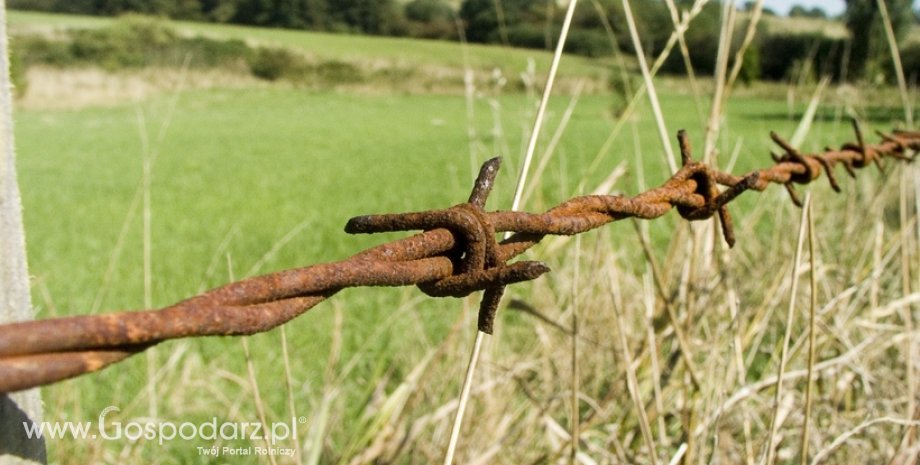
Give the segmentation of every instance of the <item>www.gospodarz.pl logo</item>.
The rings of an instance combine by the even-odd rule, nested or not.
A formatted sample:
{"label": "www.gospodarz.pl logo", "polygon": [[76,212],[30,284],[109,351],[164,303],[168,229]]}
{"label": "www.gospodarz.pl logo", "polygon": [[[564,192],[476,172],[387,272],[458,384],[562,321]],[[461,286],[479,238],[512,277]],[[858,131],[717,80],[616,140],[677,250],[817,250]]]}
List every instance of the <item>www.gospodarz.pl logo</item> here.
{"label": "www.gospodarz.pl logo", "polygon": [[[112,421],[106,426],[105,417],[111,412],[120,412],[119,407],[111,406],[104,409],[99,415],[97,429],[93,430],[92,422],[48,422],[36,423],[22,422],[28,437],[70,438],[117,440],[125,439],[135,441],[143,438],[148,441],[157,441],[161,446],[166,441],[181,439],[187,441],[195,439],[210,441],[220,438],[224,440],[234,440],[267,441],[273,446],[279,441],[297,437],[297,424],[306,422],[306,417],[292,418],[290,423],[276,422],[267,427],[260,422],[225,422],[218,425],[216,416],[210,421],[197,424],[185,421],[177,426],[174,422],[145,421],[147,422],[132,421],[124,425],[117,421]],[[264,453],[273,455],[287,453],[286,449],[269,449]]]}

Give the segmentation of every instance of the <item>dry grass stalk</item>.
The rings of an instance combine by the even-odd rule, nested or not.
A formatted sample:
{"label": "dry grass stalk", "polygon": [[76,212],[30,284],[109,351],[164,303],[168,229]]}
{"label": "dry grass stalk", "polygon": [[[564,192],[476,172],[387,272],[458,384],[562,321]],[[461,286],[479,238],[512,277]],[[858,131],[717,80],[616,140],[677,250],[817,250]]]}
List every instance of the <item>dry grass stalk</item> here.
{"label": "dry grass stalk", "polygon": [[579,308],[578,304],[579,290],[583,285],[578,272],[580,264],[581,248],[581,237],[576,237],[575,254],[574,258],[576,269],[572,284],[571,317],[571,389],[571,412],[570,416],[571,446],[570,463],[574,465],[578,456],[580,435],[579,392],[580,387],[579,376],[579,353],[578,349],[579,339],[579,325],[578,316]]}
{"label": "dry grass stalk", "polygon": [[913,104],[909,94],[897,43],[887,7],[886,2],[882,0],[877,0],[878,7],[882,18],[885,32],[895,70],[901,96],[902,104],[905,115],[905,121],[908,128],[913,128]]}
{"label": "dry grass stalk", "polygon": [[702,92],[699,87],[690,57],[689,50],[685,40],[684,31],[681,27],[681,23],[678,10],[673,0],[666,0],[666,5],[668,8],[677,36],[687,75],[692,94],[694,98],[700,124],[703,125],[705,120],[703,106],[701,98]]}
{"label": "dry grass stalk", "polygon": [[806,212],[808,227],[808,239],[810,268],[809,272],[810,280],[810,296],[808,342],[808,374],[806,380],[804,414],[800,452],[802,465],[807,465],[809,438],[809,433],[813,395],[813,382],[814,368],[816,361],[816,333],[817,283],[817,267],[815,255],[815,238],[813,208],[813,203],[809,203],[806,208]]}
{"label": "dry grass stalk", "polygon": [[678,170],[674,153],[670,140],[671,136],[665,124],[661,108],[652,78],[652,74],[649,69],[643,50],[642,42],[630,7],[629,0],[622,0],[625,16],[632,40],[633,44],[643,77],[655,119],[661,141],[665,152],[666,160],[672,174]]}
{"label": "dry grass stalk", "polygon": [[705,145],[703,157],[704,163],[713,164],[716,158],[715,149],[716,140],[718,136],[722,114],[728,91],[726,84],[728,68],[728,57],[730,53],[731,41],[734,31],[735,3],[733,0],[723,4],[723,13],[720,32],[719,46],[717,56],[716,67],[714,74],[716,80],[713,95],[710,116],[706,128]]}
{"label": "dry grass stalk", "polygon": [[775,462],[776,446],[779,441],[774,439],[782,422],[779,417],[782,410],[780,406],[783,399],[783,379],[786,369],[788,352],[793,329],[795,303],[797,295],[797,288],[804,238],[807,227],[807,213],[811,205],[811,196],[809,191],[805,198],[796,247],[796,251],[793,259],[792,280],[787,317],[785,323],[785,332],[779,357],[779,362],[774,401],[774,409],[766,444],[766,464],[771,465]]}
{"label": "dry grass stalk", "polygon": [[630,353],[624,329],[628,326],[622,316],[621,309],[614,309],[619,327],[618,332],[621,355],[623,357],[628,391],[639,420],[639,424],[642,436],[648,450],[648,457],[652,464],[657,464],[657,448],[652,434],[648,416],[645,410],[645,405],[641,396],[640,392],[639,384],[633,364],[633,359]]}
{"label": "dry grass stalk", "polygon": [[[251,358],[248,343],[248,337],[241,337],[240,339],[245,357],[250,387],[258,416],[262,425],[269,425],[266,419],[264,403],[260,394],[257,379],[255,372],[254,365]],[[270,435],[271,434],[267,433],[263,435],[264,448],[271,448]],[[270,455],[269,458],[272,465],[277,465],[275,458]]]}

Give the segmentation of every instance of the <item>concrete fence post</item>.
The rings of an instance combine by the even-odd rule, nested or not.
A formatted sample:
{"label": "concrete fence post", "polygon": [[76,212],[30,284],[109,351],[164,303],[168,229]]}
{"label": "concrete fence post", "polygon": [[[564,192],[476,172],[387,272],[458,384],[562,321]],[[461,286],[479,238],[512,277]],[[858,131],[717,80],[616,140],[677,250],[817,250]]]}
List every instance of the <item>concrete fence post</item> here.
{"label": "concrete fence post", "polygon": [[[6,0],[0,0],[0,324],[33,319],[22,216],[22,207],[15,166],[12,112],[12,92],[7,27]],[[41,422],[42,406],[39,389],[32,389],[11,394],[0,394],[0,465],[15,464],[43,464],[47,462],[44,438],[30,437],[24,425]]]}

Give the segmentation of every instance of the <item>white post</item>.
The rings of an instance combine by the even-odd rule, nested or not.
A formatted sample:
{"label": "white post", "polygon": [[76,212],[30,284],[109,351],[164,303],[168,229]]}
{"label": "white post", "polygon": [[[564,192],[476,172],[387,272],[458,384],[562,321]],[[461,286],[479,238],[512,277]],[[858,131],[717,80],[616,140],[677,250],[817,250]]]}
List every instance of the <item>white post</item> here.
{"label": "white post", "polygon": [[[5,0],[0,0],[0,324],[33,319],[22,218],[22,207],[16,175],[12,117],[12,88],[10,79],[6,8]],[[29,438],[25,425],[41,422],[42,407],[39,389],[32,389],[10,394],[0,394],[0,465],[15,464],[45,464],[47,460],[44,438]]]}

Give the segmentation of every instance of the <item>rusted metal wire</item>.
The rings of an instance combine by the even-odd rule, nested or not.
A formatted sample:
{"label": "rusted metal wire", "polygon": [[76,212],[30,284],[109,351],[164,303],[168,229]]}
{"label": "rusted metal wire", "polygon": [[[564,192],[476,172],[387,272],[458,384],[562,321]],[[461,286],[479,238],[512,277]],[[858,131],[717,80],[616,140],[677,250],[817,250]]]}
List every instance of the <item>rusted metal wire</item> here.
{"label": "rusted metal wire", "polygon": [[[735,239],[727,204],[747,189],[762,191],[771,183],[784,184],[796,205],[802,205],[792,185],[811,183],[825,171],[833,189],[840,190],[833,168],[841,163],[852,177],[856,170],[873,163],[881,169],[883,157],[912,161],[920,147],[920,132],[881,133],[882,143],[867,146],[858,126],[854,123],[858,141],[818,154],[803,154],[774,133],[770,136],[784,151],[774,156],[775,166],[740,176],[723,173],[692,159],[689,140],[684,130],[678,133],[683,165],[664,185],[632,197],[594,195],[574,198],[542,214],[503,211],[487,212],[483,209],[500,165],[500,158],[485,162],[467,202],[447,209],[415,213],[361,216],[351,219],[345,227],[347,234],[423,230],[418,234],[366,250],[344,260],[273,273],[228,284],[162,309],[49,319],[0,325],[0,392],[10,392],[51,383],[101,369],[166,340],[186,337],[248,335],[268,331],[294,318],[347,287],[417,285],[426,295],[461,297],[483,289],[478,325],[482,332],[491,333],[495,313],[505,285],[534,279],[550,270],[545,264],[533,261],[508,262],[550,235],[575,235],[624,218],[654,219],[676,208],[681,217],[691,221],[719,217],[725,241],[732,247]],[[514,232],[508,239],[496,243],[496,232]]]}

